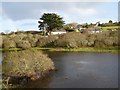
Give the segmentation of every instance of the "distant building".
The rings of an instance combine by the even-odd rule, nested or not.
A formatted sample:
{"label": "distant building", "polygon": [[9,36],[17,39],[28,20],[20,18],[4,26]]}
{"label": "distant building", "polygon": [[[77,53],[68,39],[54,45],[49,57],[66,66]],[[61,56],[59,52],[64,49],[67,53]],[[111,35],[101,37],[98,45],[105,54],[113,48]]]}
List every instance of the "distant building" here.
{"label": "distant building", "polygon": [[67,32],[65,31],[52,31],[51,34],[52,35],[63,34]]}
{"label": "distant building", "polygon": [[89,28],[87,29],[88,33],[94,34],[92,33],[99,33],[103,31],[99,28]]}
{"label": "distant building", "polygon": [[82,29],[82,32],[86,32],[91,34],[103,32],[102,31],[100,28],[89,28],[87,29]]}
{"label": "distant building", "polygon": [[81,27],[77,29],[80,31],[84,29],[85,30],[87,28],[83,28]]}

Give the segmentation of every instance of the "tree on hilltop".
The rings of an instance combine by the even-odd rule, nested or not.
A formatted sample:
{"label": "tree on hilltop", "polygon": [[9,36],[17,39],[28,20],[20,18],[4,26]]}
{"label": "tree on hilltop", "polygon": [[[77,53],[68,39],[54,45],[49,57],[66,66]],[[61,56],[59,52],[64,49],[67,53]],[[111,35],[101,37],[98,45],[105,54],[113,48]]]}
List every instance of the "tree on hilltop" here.
{"label": "tree on hilltop", "polygon": [[54,29],[61,29],[63,27],[64,23],[63,18],[58,15],[54,13],[44,13],[40,19],[40,21],[38,21],[39,25],[38,27],[40,30],[43,29],[43,31],[46,26],[46,31],[49,32],[50,32]]}

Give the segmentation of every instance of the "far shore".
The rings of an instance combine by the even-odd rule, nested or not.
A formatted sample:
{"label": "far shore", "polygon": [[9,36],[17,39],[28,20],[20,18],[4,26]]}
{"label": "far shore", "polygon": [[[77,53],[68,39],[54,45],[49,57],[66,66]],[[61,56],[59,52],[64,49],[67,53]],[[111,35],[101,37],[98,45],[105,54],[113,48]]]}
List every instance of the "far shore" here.
{"label": "far shore", "polygon": [[[75,48],[68,48],[54,47],[56,48],[52,47],[32,47],[34,48],[30,48],[28,49],[36,50],[49,51],[60,51],[73,52],[112,52],[110,53],[114,52],[112,53],[116,52],[114,53],[120,53],[120,48],[115,47],[107,48],[97,48],[89,47]],[[0,51],[14,51],[25,50],[21,48],[10,48],[8,49],[0,48]]]}

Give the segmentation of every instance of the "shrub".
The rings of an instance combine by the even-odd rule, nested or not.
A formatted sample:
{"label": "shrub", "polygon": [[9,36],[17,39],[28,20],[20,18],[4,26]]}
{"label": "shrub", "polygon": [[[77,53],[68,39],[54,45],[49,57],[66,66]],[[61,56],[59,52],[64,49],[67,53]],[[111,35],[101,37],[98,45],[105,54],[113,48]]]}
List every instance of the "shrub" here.
{"label": "shrub", "polygon": [[27,36],[22,39],[30,42],[29,43],[31,44],[31,47],[35,47],[36,45],[36,41],[37,43],[38,39],[33,37],[33,34],[27,34]]}
{"label": "shrub", "polygon": [[38,47],[44,47],[49,46],[47,47],[52,46],[53,46],[53,42],[58,39],[58,36],[52,35],[51,35],[47,37],[42,37],[38,39],[37,44]]}
{"label": "shrub", "polygon": [[[87,47],[98,47],[102,48],[100,47],[116,46],[120,46],[120,42],[119,42],[120,40],[118,40],[118,33],[120,32],[116,31],[102,31],[104,32],[96,33],[91,34],[86,32],[87,33],[73,32],[69,32],[65,34],[55,35],[46,36],[42,36],[38,34],[28,34],[30,33],[26,34],[22,33],[9,35],[2,35],[3,37],[3,46],[6,48],[16,47],[16,43],[17,45],[17,47],[25,49],[32,47],[37,47],[35,46],[42,47],[65,47],[70,48]],[[1,41],[0,46],[2,46],[2,42]]]}
{"label": "shrub", "polygon": [[[62,47],[69,47],[67,48],[73,47],[77,47],[76,43],[74,39],[74,35],[75,35],[72,31],[71,33],[63,34],[64,35],[59,35],[59,39],[55,42],[54,43],[55,46]],[[72,38],[71,39],[71,37],[72,37]]]}
{"label": "shrub", "polygon": [[104,39],[104,42],[106,46],[113,46],[114,41],[112,40],[115,40],[111,37],[108,37]]}
{"label": "shrub", "polygon": [[42,51],[32,50],[24,50],[22,51],[17,51],[5,52],[5,56],[3,61],[2,62],[2,70],[3,78],[7,77],[11,77],[9,78],[14,79],[16,77],[27,77],[32,80],[35,80],[42,77],[46,74],[50,72],[49,71],[54,69],[54,64],[50,58],[46,55],[41,52]]}
{"label": "shrub", "polygon": [[16,48],[16,44],[14,40],[7,38],[5,39],[4,39],[3,43],[3,47],[7,49],[12,48]]}
{"label": "shrub", "polygon": [[29,41],[25,40],[21,40],[17,41],[17,48],[19,48],[26,49],[31,48],[31,43],[30,45]]}
{"label": "shrub", "polygon": [[94,34],[91,34],[87,36],[88,44],[87,46],[89,47],[93,47],[95,42],[96,38]]}
{"label": "shrub", "polygon": [[105,46],[104,42],[98,41],[100,40],[95,40],[95,42],[94,47],[99,48],[105,48]]}
{"label": "shrub", "polygon": [[32,38],[28,40],[31,45],[31,47],[35,47],[38,40],[37,38]]}
{"label": "shrub", "polygon": [[106,31],[108,32],[104,32],[96,34],[96,38],[95,45],[93,46],[98,47],[103,47],[114,46],[118,46],[118,38],[117,31]]}
{"label": "shrub", "polygon": [[2,40],[2,35],[0,35],[0,48],[2,48],[3,41]]}
{"label": "shrub", "polygon": [[19,40],[23,40],[22,39],[27,36],[26,34],[22,33],[19,34],[11,35],[8,37],[12,39],[16,42]]}
{"label": "shrub", "polygon": [[87,46],[87,42],[89,41],[86,40],[86,36],[83,34],[76,32],[71,32],[66,34],[65,34],[61,36],[62,35],[60,35],[58,40],[54,43],[55,46],[64,47],[71,48],[75,48],[85,46]]}
{"label": "shrub", "polygon": [[119,42],[118,37],[113,37],[113,46],[119,46],[120,45]]}

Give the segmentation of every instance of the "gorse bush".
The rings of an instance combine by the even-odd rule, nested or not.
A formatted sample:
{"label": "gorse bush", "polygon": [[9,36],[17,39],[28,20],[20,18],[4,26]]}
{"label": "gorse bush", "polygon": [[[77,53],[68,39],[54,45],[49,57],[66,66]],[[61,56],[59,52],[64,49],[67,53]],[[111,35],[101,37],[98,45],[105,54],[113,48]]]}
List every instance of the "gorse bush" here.
{"label": "gorse bush", "polygon": [[72,33],[63,34],[65,35],[59,36],[61,37],[57,40],[56,41],[54,44],[56,46],[63,47],[72,48],[83,47],[87,46],[88,43],[87,36],[83,34],[79,33],[75,32],[77,33],[74,32],[70,32]]}
{"label": "gorse bush", "polygon": [[8,77],[12,78],[10,79],[17,77],[27,77],[32,80],[40,78],[46,74],[50,72],[49,71],[54,69],[54,64],[50,58],[45,54],[44,55],[41,51],[33,50],[25,50],[21,51],[17,51],[5,52],[5,56],[2,62],[2,70],[3,78]]}
{"label": "gorse bush", "polygon": [[89,47],[93,47],[96,39],[96,36],[92,34],[89,34],[87,37],[88,42],[87,46]]}
{"label": "gorse bush", "polygon": [[99,48],[104,47],[118,46],[118,41],[119,43],[118,39],[118,35],[116,34],[119,32],[114,31],[110,31],[108,32],[104,32],[96,34],[96,38],[94,47],[101,47]]}
{"label": "gorse bush", "polygon": [[30,45],[29,41],[25,40],[19,40],[17,43],[17,48],[19,48],[26,49],[31,48],[31,43]]}
{"label": "gorse bush", "polygon": [[51,47],[55,45],[53,45],[54,41],[58,39],[58,36],[52,35],[50,36],[44,37],[40,37],[37,42],[38,43],[36,43],[38,47],[49,47],[47,46]]}
{"label": "gorse bush", "polygon": [[3,44],[3,48],[20,48],[27,49],[33,47],[37,46],[36,45],[36,43],[41,36],[42,35],[34,34],[27,34],[22,33],[18,34],[12,34],[8,36],[3,36],[2,34],[2,39],[3,43],[1,44]]}
{"label": "gorse bush", "polygon": [[0,35],[0,48],[2,48],[2,43],[3,45],[2,39],[2,35]]}
{"label": "gorse bush", "polygon": [[16,35],[12,34],[14,35],[4,36],[5,35],[1,36],[5,38],[3,38],[3,44],[1,41],[1,45],[2,43],[4,48],[14,48],[14,47],[26,49],[33,47],[62,47],[71,48],[88,47],[96,47],[100,48],[105,47],[120,46],[120,42],[119,42],[120,40],[118,38],[118,31],[103,31],[103,32],[91,34],[89,33],[72,32],[65,33],[67,34],[56,35],[42,36],[38,34],[26,34],[20,33],[20,35],[18,34]]}
{"label": "gorse bush", "polygon": [[74,48],[83,47],[95,47],[102,48],[114,46],[118,46],[118,37],[117,32],[103,32],[94,34],[90,34],[86,33],[88,34],[78,33],[73,32],[69,33],[62,35],[59,36],[59,39],[54,42],[54,45],[60,47]]}
{"label": "gorse bush", "polygon": [[5,38],[3,42],[3,47],[7,49],[12,48],[16,48],[16,44],[15,41],[9,38]]}

